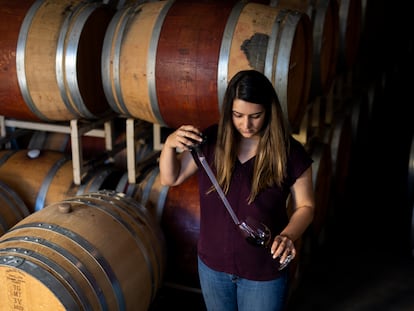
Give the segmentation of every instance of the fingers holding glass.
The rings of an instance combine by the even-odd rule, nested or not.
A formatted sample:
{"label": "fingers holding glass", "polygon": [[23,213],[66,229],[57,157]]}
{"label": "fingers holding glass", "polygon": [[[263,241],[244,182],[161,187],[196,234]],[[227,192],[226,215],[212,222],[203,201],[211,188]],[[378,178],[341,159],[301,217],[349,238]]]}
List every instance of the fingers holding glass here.
{"label": "fingers holding glass", "polygon": [[295,258],[296,254],[296,250],[293,242],[286,236],[281,235],[277,235],[275,238],[271,247],[271,253],[273,258],[275,259],[279,259],[279,263],[280,265],[279,270],[281,270],[287,266],[289,262]]}
{"label": "fingers holding glass", "polygon": [[202,141],[201,134],[201,133],[198,129],[193,126],[189,125],[184,125],[179,128],[174,132],[175,140],[175,147],[180,148],[184,150],[188,150],[191,146]]}

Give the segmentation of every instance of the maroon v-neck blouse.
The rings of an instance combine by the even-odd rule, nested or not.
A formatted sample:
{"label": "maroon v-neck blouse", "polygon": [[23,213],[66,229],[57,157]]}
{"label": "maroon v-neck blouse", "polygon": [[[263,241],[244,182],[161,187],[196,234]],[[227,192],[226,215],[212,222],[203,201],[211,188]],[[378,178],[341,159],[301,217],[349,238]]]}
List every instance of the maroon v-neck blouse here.
{"label": "maroon v-neck blouse", "polygon": [[[279,274],[277,261],[270,255],[270,250],[249,244],[241,234],[221,200],[216,191],[206,194],[213,185],[201,165],[198,171],[200,197],[200,232],[198,244],[198,254],[205,264],[213,269],[253,280],[270,280],[276,278]],[[299,176],[311,165],[313,161],[302,145],[292,137],[288,163],[287,175],[282,188],[274,186],[261,192],[252,204],[247,204],[247,199],[250,192],[255,157],[244,163],[236,161],[230,188],[226,196],[232,208],[240,221],[244,221],[248,215],[265,224],[272,231],[272,239],[285,227],[288,222],[286,206],[291,187]],[[213,125],[203,132],[207,137],[207,142],[202,148],[205,156],[214,173],[216,173],[214,165],[212,164],[217,134],[217,125]]]}

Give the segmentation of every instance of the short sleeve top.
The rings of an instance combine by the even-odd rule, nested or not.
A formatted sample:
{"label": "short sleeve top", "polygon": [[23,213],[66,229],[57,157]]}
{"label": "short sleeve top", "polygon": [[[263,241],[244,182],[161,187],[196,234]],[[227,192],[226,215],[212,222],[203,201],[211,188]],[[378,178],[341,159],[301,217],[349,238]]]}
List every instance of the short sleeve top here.
{"label": "short sleeve top", "polygon": [[[248,279],[261,281],[274,279],[279,276],[278,265],[270,253],[270,249],[255,246],[247,242],[236,225],[225,207],[216,191],[210,191],[212,184],[204,170],[200,167],[198,171],[198,175],[200,198],[200,233],[198,243],[198,254],[205,264],[214,269]],[[287,163],[287,175],[281,187],[274,186],[261,191],[252,203],[248,205],[248,198],[250,191],[255,157],[243,163],[237,160],[234,167],[230,188],[226,196],[232,208],[241,222],[249,216],[266,225],[272,231],[272,239],[288,224],[287,199],[290,193],[290,188],[296,180],[313,162],[310,156],[302,145],[292,137],[290,145],[290,150]],[[207,142],[202,148],[207,161],[215,175],[216,173],[213,163],[218,126],[214,125],[204,131],[207,137]]]}

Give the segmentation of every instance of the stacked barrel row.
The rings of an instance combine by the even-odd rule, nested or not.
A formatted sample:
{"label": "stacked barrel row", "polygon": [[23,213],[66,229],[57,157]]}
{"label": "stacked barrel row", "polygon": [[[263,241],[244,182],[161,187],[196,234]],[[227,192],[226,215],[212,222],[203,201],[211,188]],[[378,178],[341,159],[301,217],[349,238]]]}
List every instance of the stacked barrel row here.
{"label": "stacked barrel row", "polygon": [[[83,176],[81,186],[73,183],[71,160],[67,152],[55,150],[51,140],[41,149],[37,138],[34,134],[29,144],[35,149],[6,149],[0,151],[1,201],[0,217],[3,231],[0,241],[0,265],[2,310],[20,307],[43,305],[55,310],[147,310],[163,281],[166,262],[165,238],[153,211],[142,203],[145,195],[138,184],[125,186],[122,180],[126,172],[122,168],[125,159],[118,159],[113,163],[92,168]],[[129,196],[122,195],[123,189]],[[141,195],[135,199],[135,193]],[[149,151],[143,150],[146,156]],[[117,157],[122,157],[121,151]]]}
{"label": "stacked barrel row", "polygon": [[[255,69],[265,73],[274,85],[293,131],[299,131],[315,98],[328,97],[336,75],[352,66],[357,40],[348,38],[358,34],[357,28],[359,24],[359,1],[198,1],[84,1],[32,0],[13,2],[0,0],[1,36],[0,41],[2,58],[0,76],[0,114],[9,118],[52,123],[78,119],[96,119],[113,114],[122,118],[133,118],[173,129],[186,122],[204,128],[218,120],[221,102],[228,81],[240,69]],[[121,213],[115,220],[123,224],[131,217],[141,223],[141,205],[145,205],[155,223],[149,223],[148,227],[161,226],[167,237],[169,277],[172,281],[198,287],[196,268],[196,245],[199,227],[199,210],[196,180],[192,179],[181,186],[169,189],[160,186],[155,160],[141,171],[135,186],[126,183],[125,172],[110,165],[92,169],[84,176],[81,187],[73,185],[71,165],[66,146],[59,152],[42,149],[40,157],[28,158],[29,149],[2,150],[0,172],[6,194],[16,192],[19,199],[9,204],[17,217],[4,223],[5,231],[19,221],[18,227],[26,228],[21,237],[14,234],[20,230],[13,229],[1,238],[0,254],[3,261],[0,267],[13,270],[12,274],[2,273],[4,279],[15,280],[19,274],[21,280],[2,283],[9,288],[16,286],[22,295],[35,289],[42,277],[18,261],[22,258],[45,271],[50,264],[48,256],[57,255],[49,250],[35,258],[23,253],[33,241],[20,241],[30,227],[52,218],[68,232],[75,231],[78,210],[86,210],[85,217],[92,214],[91,207],[108,211],[107,201],[111,202],[110,215]],[[76,304],[80,309],[99,306],[103,308],[117,299],[111,309],[138,310],[124,274],[117,275],[119,284],[110,291],[123,292],[124,297],[111,298],[113,293],[99,294],[99,286],[108,286],[102,283],[86,287],[83,277],[77,280],[78,271],[67,270],[75,279],[72,284],[61,285],[61,270],[54,270],[57,291],[49,291],[51,284],[40,285],[40,303],[51,301],[54,309]],[[314,229],[317,234],[322,232],[329,201],[332,154],[328,142],[307,138],[304,142],[316,161],[314,179],[318,209]],[[151,284],[153,291],[147,292],[141,309],[147,308],[162,278],[163,250],[152,250],[143,240],[137,256],[156,256],[146,260],[138,259],[146,267],[134,267],[145,280],[140,286]],[[126,231],[134,236],[134,244],[140,244],[140,240],[157,239],[162,249],[163,237],[146,227],[142,233],[133,226]],[[135,202],[111,193],[96,194],[101,189],[111,189],[129,194]],[[108,254],[109,267],[119,269],[118,263]],[[160,273],[148,280],[147,274],[159,268]],[[82,227],[77,234],[86,238],[87,230]],[[136,204],[125,213],[122,207]],[[11,251],[15,239],[18,251]],[[11,294],[2,301],[13,301]],[[63,297],[49,297],[61,292]],[[92,235],[92,244],[99,244]],[[101,234],[96,225],[96,237]],[[44,235],[33,231],[32,236]],[[57,264],[72,265],[62,261]],[[104,243],[103,248],[112,248]]]}
{"label": "stacked barrel row", "polygon": [[216,121],[222,97],[228,80],[240,69],[255,69],[263,72],[273,81],[293,128],[297,128],[309,98],[310,90],[315,94],[326,92],[335,73],[339,39],[339,8],[336,1],[295,1],[283,1],[275,6],[252,2],[220,1],[201,2],[187,1],[133,1],[119,9],[92,1],[27,1],[16,4],[2,3],[2,31],[6,34],[1,42],[3,54],[0,112],[7,117],[29,120],[50,121],[62,121],[80,118],[93,119],[114,111],[120,115],[138,118],[170,127],[178,127],[185,119],[204,127]]}

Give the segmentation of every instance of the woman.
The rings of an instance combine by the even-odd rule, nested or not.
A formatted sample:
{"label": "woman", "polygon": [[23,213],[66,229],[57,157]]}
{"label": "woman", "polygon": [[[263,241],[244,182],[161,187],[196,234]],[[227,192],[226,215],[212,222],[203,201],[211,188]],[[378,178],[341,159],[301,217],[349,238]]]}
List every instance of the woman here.
{"label": "woman", "polygon": [[[198,244],[198,269],[202,294],[208,310],[222,311],[239,310],[251,311],[282,310],[286,303],[288,275],[287,269],[278,269],[289,257],[294,258],[296,251],[294,243],[304,232],[312,220],[314,211],[314,198],[312,180],[312,160],[301,144],[292,137],[272,83],[262,73],[252,70],[244,70],[236,74],[229,83],[225,95],[220,117],[219,123],[208,128],[202,133],[193,125],[183,125],[167,137],[160,156],[160,180],[163,185],[179,185],[198,170],[200,197],[200,232]],[[203,142],[202,135],[207,137],[207,141],[200,147],[237,217],[242,220],[252,218],[265,225],[272,232],[270,247],[259,247],[247,242],[225,207],[204,170],[198,167],[196,160],[190,150],[195,144]],[[286,212],[287,200],[290,195],[295,207],[290,219]]]}

